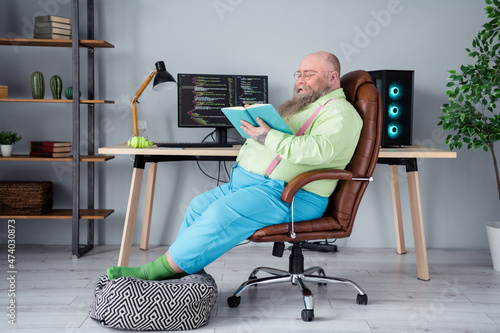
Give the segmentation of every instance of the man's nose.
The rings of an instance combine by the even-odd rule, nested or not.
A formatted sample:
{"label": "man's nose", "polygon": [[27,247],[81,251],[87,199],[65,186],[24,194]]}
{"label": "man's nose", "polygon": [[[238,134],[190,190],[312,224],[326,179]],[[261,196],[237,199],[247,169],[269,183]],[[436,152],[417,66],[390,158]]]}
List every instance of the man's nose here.
{"label": "man's nose", "polygon": [[305,84],[306,80],[305,80],[304,76],[299,76],[296,80],[296,85],[299,84]]}

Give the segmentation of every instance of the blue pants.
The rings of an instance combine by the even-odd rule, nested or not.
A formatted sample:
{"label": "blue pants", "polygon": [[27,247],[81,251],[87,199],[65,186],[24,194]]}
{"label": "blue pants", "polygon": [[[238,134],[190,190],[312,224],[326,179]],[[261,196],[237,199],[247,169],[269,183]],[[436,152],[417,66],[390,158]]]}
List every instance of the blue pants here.
{"label": "blue pants", "polygon": [[[291,206],[281,200],[281,193],[285,185],[283,181],[270,179],[247,171],[235,164],[232,170],[230,182],[200,195],[193,199],[187,209],[184,220],[175,241],[168,250],[174,262],[184,271],[190,274],[196,273],[236,245],[248,238],[257,230],[263,227],[291,221]],[[294,221],[306,220],[322,216],[329,200],[307,191],[300,190],[294,198]]]}

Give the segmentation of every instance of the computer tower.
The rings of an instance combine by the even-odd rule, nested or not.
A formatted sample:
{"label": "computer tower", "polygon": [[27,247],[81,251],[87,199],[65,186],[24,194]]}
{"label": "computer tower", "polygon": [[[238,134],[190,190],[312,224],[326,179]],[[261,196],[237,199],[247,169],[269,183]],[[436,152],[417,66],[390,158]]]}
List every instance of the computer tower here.
{"label": "computer tower", "polygon": [[412,144],[412,124],[413,102],[414,70],[377,70],[368,72],[371,76],[377,88],[381,94],[383,110],[383,131],[381,143],[381,147],[406,146]]}

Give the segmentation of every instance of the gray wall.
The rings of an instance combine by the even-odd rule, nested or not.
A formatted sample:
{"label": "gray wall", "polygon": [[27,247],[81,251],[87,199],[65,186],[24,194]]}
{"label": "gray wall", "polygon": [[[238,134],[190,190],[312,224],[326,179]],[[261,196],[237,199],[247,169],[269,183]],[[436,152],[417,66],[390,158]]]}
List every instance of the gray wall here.
{"label": "gray wall", "polygon": [[[445,149],[445,134],[436,126],[445,95],[448,70],[469,62],[465,48],[471,46],[472,38],[486,20],[483,1],[451,0],[430,1],[392,0],[363,1],[317,0],[302,1],[284,0],[193,0],[189,1],[131,0],[96,0],[96,38],[114,43],[115,49],[96,49],[97,98],[116,100],[115,105],[97,106],[100,147],[124,142],[133,134],[130,100],[158,60],[164,60],[169,71],[174,75],[183,72],[250,74],[268,74],[270,82],[270,102],[277,105],[289,98],[294,81],[292,75],[305,55],[320,49],[337,53],[345,72],[358,69],[415,69],[414,143]],[[487,248],[484,224],[499,219],[499,203],[491,157],[487,152],[466,150],[458,153],[458,159],[419,160],[419,177],[427,245],[431,248]],[[216,182],[205,177],[194,162],[160,163],[158,174],[151,238],[151,245],[169,245],[174,239],[185,208],[193,196],[215,186]],[[380,164],[375,171],[375,181],[368,189],[359,211],[353,234],[349,239],[339,241],[340,246],[359,247],[396,247],[388,167]],[[35,70],[43,71],[47,80],[54,74],[60,75],[65,84],[71,82],[69,49],[0,47],[0,84],[8,84],[11,97],[30,97],[29,76]],[[28,153],[30,140],[71,140],[69,105],[47,105],[2,103],[1,107],[0,130],[16,130],[25,138],[14,147],[18,153]],[[115,209],[115,213],[105,220],[98,222],[96,241],[101,244],[118,244],[121,239],[133,163],[130,156],[117,156],[113,161],[98,165],[98,207]],[[177,128],[175,91],[154,94],[149,86],[139,101],[139,118],[147,121],[149,138],[155,140],[200,141],[210,130]],[[69,0],[55,0],[43,2],[1,0],[0,35],[30,37],[32,17],[44,13],[70,16]],[[53,180],[55,189],[55,208],[69,207],[71,203],[71,175],[68,163],[4,163],[0,164],[0,180],[18,179]],[[18,220],[17,241],[23,243],[70,244],[71,232],[69,221]],[[408,192],[404,170],[400,168],[404,226],[408,248],[413,247]],[[217,175],[217,162],[201,162],[201,168],[213,175]],[[142,222],[144,191],[139,209],[138,227]],[[138,230],[133,243],[139,243]]]}

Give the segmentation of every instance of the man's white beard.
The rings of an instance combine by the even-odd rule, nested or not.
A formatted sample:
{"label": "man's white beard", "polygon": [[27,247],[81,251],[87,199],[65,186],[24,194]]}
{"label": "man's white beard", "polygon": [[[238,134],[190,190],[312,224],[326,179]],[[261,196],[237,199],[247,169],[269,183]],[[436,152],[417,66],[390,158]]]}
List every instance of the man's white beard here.
{"label": "man's white beard", "polygon": [[304,93],[298,93],[304,86],[294,87],[293,95],[291,99],[278,106],[277,110],[281,117],[286,120],[298,113],[305,108],[305,107],[331,91],[325,84],[318,89],[318,91],[313,91],[307,86],[308,92]]}

